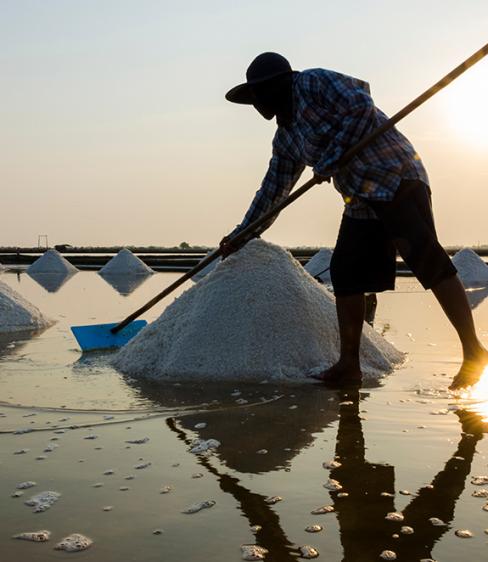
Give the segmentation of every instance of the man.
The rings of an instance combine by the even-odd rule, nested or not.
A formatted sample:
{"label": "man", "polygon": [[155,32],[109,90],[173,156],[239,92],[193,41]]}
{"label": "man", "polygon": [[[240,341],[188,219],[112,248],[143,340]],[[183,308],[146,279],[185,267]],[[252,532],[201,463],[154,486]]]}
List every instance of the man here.
{"label": "man", "polygon": [[[452,389],[469,386],[477,382],[488,362],[488,352],[479,342],[464,288],[450,259],[438,241],[433,219],[428,177],[420,159],[410,142],[395,128],[389,129],[343,166],[339,165],[340,157],[361,139],[386,121],[387,117],[374,105],[367,82],[325,69],[293,71],[288,61],[277,53],[262,53],[247,68],[246,82],[231,89],[225,99],[235,103],[251,105],[267,120],[276,119],[278,127],[273,140],[273,151],[268,171],[242,223],[220,242],[224,257],[237,250],[230,239],[263,214],[286,198],[306,166],[310,166],[319,182],[333,180],[335,188],[343,195],[345,209],[331,264],[331,277],[335,295],[341,344],[339,362],[317,377],[326,384],[334,386],[361,382],[359,347],[365,312],[364,294],[394,289],[397,250],[425,289],[431,289],[460,338],[463,352],[463,362],[451,385]],[[258,235],[272,224],[272,219],[256,233]]]}

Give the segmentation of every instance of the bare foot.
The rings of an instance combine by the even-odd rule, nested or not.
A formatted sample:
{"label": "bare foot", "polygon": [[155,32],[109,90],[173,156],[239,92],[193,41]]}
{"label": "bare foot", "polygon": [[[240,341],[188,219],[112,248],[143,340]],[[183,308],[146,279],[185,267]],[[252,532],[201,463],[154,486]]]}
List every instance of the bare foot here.
{"label": "bare foot", "polygon": [[349,363],[340,360],[340,361],[325,371],[312,376],[310,377],[322,382],[327,386],[335,388],[356,385],[360,385],[362,380],[362,374],[359,365],[355,363]]}
{"label": "bare foot", "polygon": [[468,387],[474,385],[480,380],[485,368],[488,364],[488,351],[481,346],[476,353],[469,357],[465,358],[458,373],[454,378],[449,388],[450,390],[454,390]]}

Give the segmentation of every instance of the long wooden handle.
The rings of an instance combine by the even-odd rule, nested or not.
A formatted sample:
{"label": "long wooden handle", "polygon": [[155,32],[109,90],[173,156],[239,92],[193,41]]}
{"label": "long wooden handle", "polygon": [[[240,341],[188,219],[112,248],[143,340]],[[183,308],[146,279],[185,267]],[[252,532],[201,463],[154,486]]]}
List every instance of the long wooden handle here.
{"label": "long wooden handle", "polygon": [[[426,101],[457,78],[469,68],[488,54],[488,44],[486,44],[453,70],[389,119],[346,152],[339,161],[338,166],[342,167],[365,147]],[[158,294],[152,299],[125,319],[112,329],[112,333],[116,333],[122,329],[161,300],[220,256],[222,252],[220,248],[213,252],[180,278]],[[318,183],[318,180],[314,177],[297,189],[282,202],[274,207],[236,235],[230,242],[237,246],[251,235],[260,227]]]}

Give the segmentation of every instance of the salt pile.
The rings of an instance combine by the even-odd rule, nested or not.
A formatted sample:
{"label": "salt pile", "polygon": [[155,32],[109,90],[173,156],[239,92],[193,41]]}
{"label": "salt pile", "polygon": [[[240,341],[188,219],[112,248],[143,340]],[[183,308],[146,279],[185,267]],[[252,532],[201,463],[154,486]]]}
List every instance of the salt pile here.
{"label": "salt pile", "polygon": [[[206,276],[216,268],[218,264],[222,261],[222,260],[221,256],[210,263],[200,271],[192,277],[192,281],[194,282],[198,282]],[[208,257],[212,252],[208,252],[205,257],[200,261],[202,261]]]}
{"label": "salt pile", "polygon": [[332,250],[328,248],[322,248],[309,260],[305,266],[305,270],[313,277],[323,283],[330,283],[331,279],[330,274],[330,263],[332,256]]}
{"label": "salt pile", "polygon": [[[288,252],[279,247],[261,240],[252,240],[238,252],[228,257],[209,275],[184,293],[168,307],[158,319],[144,329],[117,353],[113,361],[115,366],[122,372],[133,376],[153,379],[176,378],[196,379],[200,378],[253,380],[272,379],[297,380],[302,381],[304,376],[328,367],[338,360],[339,352],[339,337],[333,297],[323,286],[316,282]],[[361,350],[362,367],[365,375],[376,375],[391,371],[395,365],[401,362],[403,355],[370,327],[365,324]]]}
{"label": "salt pile", "polygon": [[54,248],[47,251],[40,257],[27,269],[27,273],[32,274],[32,273],[41,274],[73,274],[79,270],[69,262],[58,252]]}
{"label": "salt pile", "polygon": [[25,331],[34,331],[44,329],[50,326],[53,322],[47,318],[33,305],[6,284],[0,281],[0,333],[7,333]]}
{"label": "salt pile", "polygon": [[458,271],[458,275],[466,288],[484,287],[488,286],[488,267],[483,260],[479,257],[477,253],[468,248],[464,248],[456,253],[452,260]]}
{"label": "salt pile", "polygon": [[136,256],[127,248],[124,248],[119,251],[117,255],[111,258],[99,272],[102,275],[119,275],[123,274],[144,275],[154,273],[154,271],[144,263],[141,259]]}

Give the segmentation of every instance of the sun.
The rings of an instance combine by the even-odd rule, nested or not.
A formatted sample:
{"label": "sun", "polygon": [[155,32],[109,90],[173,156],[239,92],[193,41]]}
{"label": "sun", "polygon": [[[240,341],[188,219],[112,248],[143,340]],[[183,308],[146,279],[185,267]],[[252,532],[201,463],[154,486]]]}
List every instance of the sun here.
{"label": "sun", "polygon": [[488,60],[482,60],[474,67],[470,69],[450,85],[446,87],[443,103],[446,119],[455,136],[472,147],[481,149],[488,148]]}

